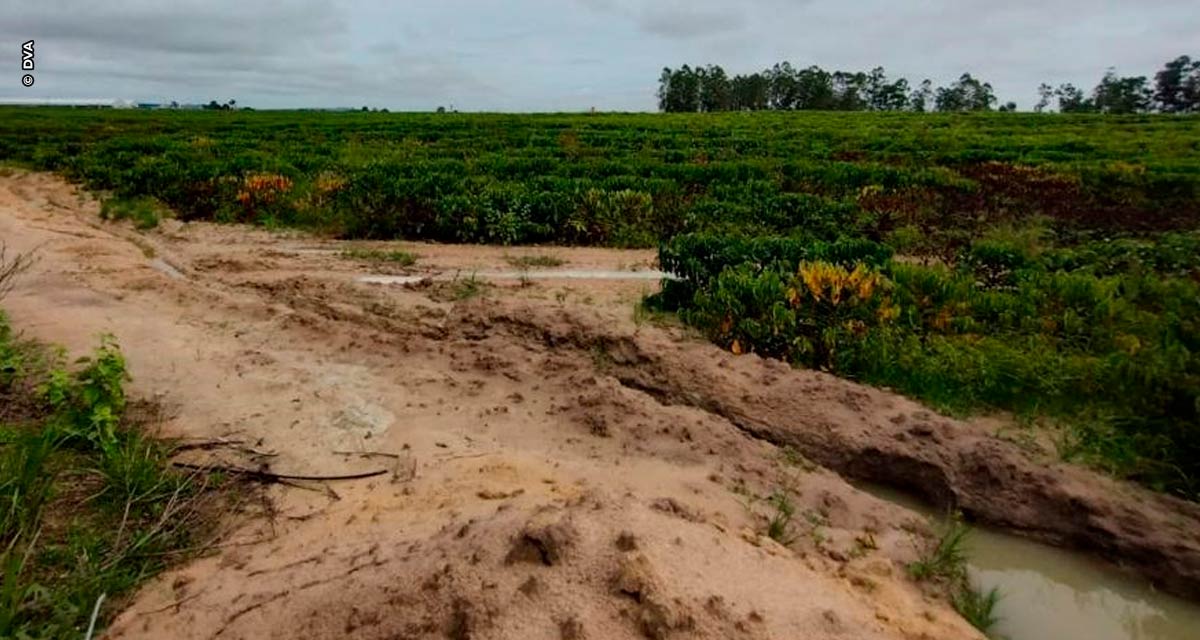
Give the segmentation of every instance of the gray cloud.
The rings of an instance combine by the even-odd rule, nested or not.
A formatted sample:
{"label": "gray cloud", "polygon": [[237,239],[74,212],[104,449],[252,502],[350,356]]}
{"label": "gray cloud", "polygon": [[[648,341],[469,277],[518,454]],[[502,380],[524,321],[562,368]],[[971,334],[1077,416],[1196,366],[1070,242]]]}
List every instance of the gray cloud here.
{"label": "gray cloud", "polygon": [[[386,40],[380,44],[391,49],[356,52],[351,30],[352,9],[338,2],[327,0],[251,3],[228,0],[188,0],[172,4],[142,1],[103,3],[50,1],[21,11],[16,19],[0,23],[0,41],[37,40],[37,91],[51,97],[111,97],[202,102],[238,96],[240,103],[276,106],[356,105],[364,102],[379,105],[381,96],[407,91],[430,100],[457,89],[476,90],[487,87],[446,58],[403,53]],[[31,92],[1,88],[0,95],[24,96]]]}
{"label": "gray cloud", "polygon": [[712,36],[726,33],[743,31],[747,24],[746,16],[733,9],[728,9],[673,12],[659,8],[647,11],[641,16],[639,24],[646,32],[673,38],[696,38]]}
{"label": "gray cloud", "polygon": [[45,0],[39,3],[25,3],[0,25],[4,34],[40,38],[69,46],[133,52],[167,51],[181,53],[254,56],[285,51],[297,43],[332,43],[348,31],[347,13],[335,3],[325,0],[299,0],[287,3],[269,2],[265,3],[192,0],[169,2],[151,2],[144,0],[109,2],[68,2]]}
{"label": "gray cloud", "polygon": [[[710,37],[743,30],[748,24],[747,8],[731,2],[707,0],[660,0],[656,2],[641,2],[637,0],[579,0],[579,4],[596,12],[629,20],[640,30],[648,34],[675,39],[690,39]],[[770,2],[761,2],[754,9],[759,10]]]}
{"label": "gray cloud", "polygon": [[0,97],[94,97],[194,101],[235,98],[244,104],[267,107],[371,104],[396,109],[427,109],[449,102],[468,110],[653,109],[654,82],[662,65],[720,63],[731,73],[754,71],[783,60],[832,68],[864,69],[883,64],[891,74],[946,83],[966,70],[993,83],[1001,97],[1029,105],[1039,81],[1092,86],[1109,65],[1123,73],[1151,75],[1165,61],[1179,54],[1197,55],[1195,33],[1200,33],[1200,11],[1192,0],[1009,0],[932,0],[918,3],[830,0],[417,0],[394,4],[379,0],[180,0],[168,3],[145,0],[0,0],[0,51],[16,51],[22,40],[37,39],[37,84],[30,90],[20,86],[15,52],[8,74],[0,59]]}

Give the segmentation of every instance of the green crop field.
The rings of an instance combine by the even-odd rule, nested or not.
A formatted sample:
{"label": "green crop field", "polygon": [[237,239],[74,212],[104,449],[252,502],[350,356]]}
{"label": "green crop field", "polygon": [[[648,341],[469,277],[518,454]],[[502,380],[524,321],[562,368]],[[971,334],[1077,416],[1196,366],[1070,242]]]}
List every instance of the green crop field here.
{"label": "green crop field", "polygon": [[1028,114],[791,113],[508,115],[263,112],[138,112],[3,108],[0,112],[0,160],[55,171],[110,195],[106,211],[151,227],[162,210],[184,218],[299,226],[342,237],[512,244],[549,243],[660,248],[661,265],[681,277],[649,302],[677,313],[721,346],[889,386],[951,412],[1002,410],[1054,427],[1060,454],[1194,500],[1200,489],[1200,120],[1195,117]]}
{"label": "green crop field", "polygon": [[1071,229],[1159,229],[1188,227],[1200,203],[1200,129],[1195,118],[1152,116],[1064,116],[1045,114],[769,113],[602,115],[508,115],[246,112],[140,112],[51,109],[0,109],[0,157],[54,170],[121,197],[153,196],[184,217],[312,226],[350,237],[403,237],[465,242],[649,246],[681,232],[804,233],[833,230],[880,239],[908,226],[921,230],[920,244],[961,243],[961,235],[980,223],[1042,214],[1070,222]]}

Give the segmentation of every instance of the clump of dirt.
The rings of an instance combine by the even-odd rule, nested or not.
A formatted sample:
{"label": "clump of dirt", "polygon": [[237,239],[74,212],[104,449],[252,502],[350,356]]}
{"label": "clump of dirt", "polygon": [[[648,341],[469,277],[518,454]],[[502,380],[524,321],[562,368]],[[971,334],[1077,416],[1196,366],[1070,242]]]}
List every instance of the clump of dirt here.
{"label": "clump of dirt", "polygon": [[545,510],[535,515],[523,528],[514,541],[512,546],[506,557],[506,562],[510,564],[521,562],[551,566],[562,563],[565,559],[569,550],[576,542],[578,535],[571,523],[555,510]]}
{"label": "clump of dirt", "polygon": [[694,632],[697,624],[696,620],[688,608],[680,602],[666,600],[662,595],[663,590],[649,560],[645,555],[638,554],[634,556],[621,558],[617,571],[613,578],[613,584],[617,592],[632,599],[636,606],[629,613],[642,633],[652,640],[663,640],[675,632]]}
{"label": "clump of dirt", "polygon": [[704,522],[703,516],[694,512],[693,510],[681,504],[673,498],[667,497],[657,499],[650,504],[651,508],[661,511],[690,522]]}

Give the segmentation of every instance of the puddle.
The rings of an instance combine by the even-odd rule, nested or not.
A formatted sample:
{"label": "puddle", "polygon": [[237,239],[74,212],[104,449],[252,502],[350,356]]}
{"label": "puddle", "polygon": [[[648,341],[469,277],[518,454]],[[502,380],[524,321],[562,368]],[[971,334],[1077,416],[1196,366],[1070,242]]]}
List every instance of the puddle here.
{"label": "puddle", "polygon": [[356,282],[370,284],[401,285],[417,283],[425,279],[425,276],[400,276],[378,275],[356,277]]}
{"label": "puddle", "polygon": [[[1011,640],[1194,640],[1200,637],[1200,605],[1157,591],[1136,575],[1128,574],[1086,555],[1042,544],[1023,538],[977,527],[968,537],[969,574],[973,583],[985,591],[997,587],[1002,596],[996,610],[999,619],[993,635]],[[927,516],[935,516],[934,510],[910,496],[885,487],[857,484],[858,488]]]}
{"label": "puddle", "polygon": [[473,277],[496,280],[519,280],[523,279],[538,280],[569,279],[614,280],[632,280],[659,281],[665,278],[675,277],[659,270],[629,271],[568,269],[570,270],[482,270],[469,273],[420,275],[367,275],[356,278],[356,282],[372,284],[414,284],[426,278],[437,280],[451,280],[455,278]]}

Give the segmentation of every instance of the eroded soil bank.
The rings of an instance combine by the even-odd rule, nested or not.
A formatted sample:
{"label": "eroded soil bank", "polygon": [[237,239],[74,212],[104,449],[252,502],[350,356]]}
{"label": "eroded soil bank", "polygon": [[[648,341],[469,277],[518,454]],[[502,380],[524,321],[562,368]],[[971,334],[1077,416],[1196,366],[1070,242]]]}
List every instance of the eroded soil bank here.
{"label": "eroded soil bank", "polygon": [[[25,173],[0,180],[0,237],[19,252],[37,249],[41,259],[6,303],[17,327],[81,353],[104,331],[115,335],[129,359],[135,393],[167,406],[166,435],[201,440],[238,440],[243,449],[217,448],[193,459],[308,476],[386,471],[368,480],[273,486],[268,507],[213,553],[150,584],[110,629],[110,637],[247,638],[435,637],[530,638],[710,637],[787,638],[978,638],[950,607],[903,574],[927,531],[922,517],[853,488],[830,470],[906,487],[984,520],[1062,544],[1087,548],[1140,570],[1180,594],[1200,595],[1200,513],[1192,506],[1050,462],[973,425],[943,418],[892,394],[752,357],[734,358],[676,328],[633,317],[632,305],[652,284],[635,280],[506,281],[490,288],[445,281],[399,286],[356,282],[381,267],[342,257],[337,242],[239,227],[172,223],[144,234],[98,221],[95,204],[54,177]],[[643,251],[453,247],[397,243],[421,257],[405,274],[504,269],[506,255],[553,253],[574,270],[650,269],[654,255]],[[763,497],[788,490],[797,506],[785,545],[764,536],[773,509]]]}
{"label": "eroded soil bank", "polygon": [[1200,600],[1200,506],[1109,479],[1088,470],[1055,462],[1045,454],[999,438],[990,429],[940,416],[905,398],[813,371],[796,371],[781,363],[752,356],[739,357],[648,333],[633,335],[582,320],[567,311],[490,306],[477,318],[478,326],[499,327],[548,344],[600,349],[610,354],[610,374],[627,387],[643,391],[668,406],[694,407],[726,420],[746,434],[778,446],[793,447],[813,461],[851,477],[907,490],[942,508],[960,510],[973,519],[1054,544],[1095,552],[1111,561],[1143,573],[1167,591]]}

